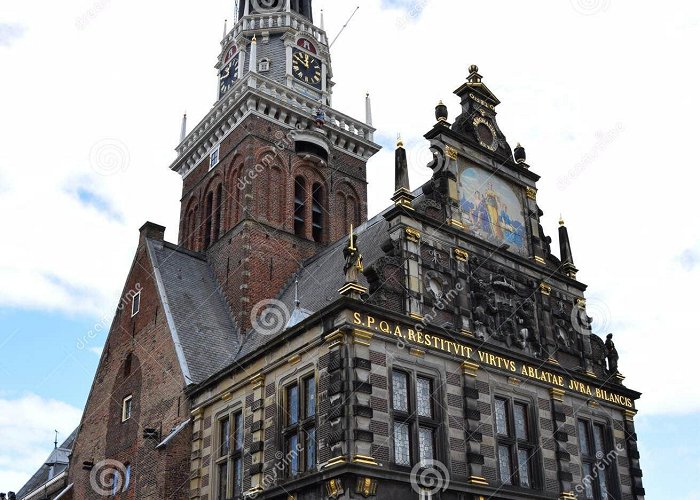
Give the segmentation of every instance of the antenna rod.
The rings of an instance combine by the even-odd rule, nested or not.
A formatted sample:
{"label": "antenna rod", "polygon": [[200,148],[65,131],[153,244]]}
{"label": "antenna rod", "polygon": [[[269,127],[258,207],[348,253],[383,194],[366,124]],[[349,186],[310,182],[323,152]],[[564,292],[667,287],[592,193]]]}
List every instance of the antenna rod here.
{"label": "antenna rod", "polygon": [[348,20],[343,26],[338,34],[331,43],[329,47],[329,48],[332,47],[337,40],[346,28],[353,18],[358,10],[359,10],[360,6],[358,5]]}

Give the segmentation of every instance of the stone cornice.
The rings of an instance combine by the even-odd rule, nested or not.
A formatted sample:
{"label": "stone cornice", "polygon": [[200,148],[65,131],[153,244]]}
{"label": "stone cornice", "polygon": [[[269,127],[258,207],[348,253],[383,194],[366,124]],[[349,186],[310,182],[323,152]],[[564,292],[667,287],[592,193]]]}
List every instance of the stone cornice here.
{"label": "stone cornice", "polygon": [[[315,119],[314,113],[318,105],[316,101],[305,97],[293,90],[257,73],[248,73],[220,100],[204,118],[186,137],[176,149],[178,157],[170,167],[184,178],[208,155],[212,147],[220,142],[246,117],[251,114],[258,114],[286,126],[303,130],[311,129]],[[323,129],[330,145],[358,158],[367,159],[374,155],[381,148],[373,140],[375,129],[364,123],[332,109],[325,108],[326,122]]]}

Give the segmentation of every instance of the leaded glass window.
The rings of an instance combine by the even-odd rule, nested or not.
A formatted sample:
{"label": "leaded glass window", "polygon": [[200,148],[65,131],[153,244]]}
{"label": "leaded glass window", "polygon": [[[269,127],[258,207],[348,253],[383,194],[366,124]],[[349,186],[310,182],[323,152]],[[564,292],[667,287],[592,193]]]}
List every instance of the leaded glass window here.
{"label": "leaded glass window", "polygon": [[500,478],[502,483],[508,485],[512,484],[512,475],[511,466],[510,449],[508,446],[502,445],[498,449]]}
{"label": "leaded glass window", "polygon": [[431,380],[419,377],[417,380],[417,396],[416,398],[418,415],[423,417],[432,418],[433,414],[432,403],[432,399]]}
{"label": "leaded glass window", "polygon": [[419,450],[420,454],[419,458],[421,462],[434,459],[434,439],[433,430],[429,428],[419,427]]}
{"label": "leaded glass window", "polygon": [[496,399],[496,429],[498,434],[506,436],[508,435],[507,408],[507,402],[502,399]]}
{"label": "leaded glass window", "polygon": [[317,424],[316,420],[317,410],[317,387],[315,374],[309,376],[305,376],[286,386],[283,393],[284,397],[284,407],[286,411],[286,421],[283,431],[286,459],[286,473],[288,477],[294,477],[312,470],[316,468],[317,456]]}
{"label": "leaded glass window", "polygon": [[611,453],[612,449],[609,430],[605,425],[585,419],[579,419],[577,423],[578,440],[583,468],[583,479],[585,500],[607,500],[611,498],[617,498],[618,489],[616,475],[616,456]]}
{"label": "leaded glass window", "polygon": [[498,447],[498,464],[499,478],[502,484],[516,486],[523,488],[537,488],[540,475],[536,474],[536,466],[538,462],[536,443],[532,431],[530,412],[530,406],[526,403],[499,396],[494,402],[495,410],[494,418],[496,430]]}
{"label": "leaded glass window", "polygon": [[394,462],[398,466],[410,467],[419,462],[437,459],[438,451],[438,438],[441,424],[439,412],[440,406],[436,404],[437,399],[435,379],[409,371],[393,370],[391,383],[394,430],[393,434]]}
{"label": "leaded glass window", "polygon": [[[219,454],[216,460],[216,498],[223,500],[231,498],[239,498],[242,492],[241,486],[242,474],[242,460],[244,443],[243,439],[243,419],[241,410],[219,419],[218,444]],[[233,491],[233,497],[228,494]]]}
{"label": "leaded glass window", "polygon": [[227,486],[228,488],[228,462],[226,461],[218,465],[218,481],[217,496],[217,500],[226,500],[228,497]]}
{"label": "leaded glass window", "polygon": [[291,386],[287,388],[287,420],[289,425],[297,424],[299,420],[299,394],[298,387],[296,384]]}
{"label": "leaded glass window", "polygon": [[402,423],[396,423],[394,429],[394,448],[395,462],[400,465],[410,466],[411,464],[410,452],[409,429],[408,424]]}
{"label": "leaded glass window", "polygon": [[393,381],[393,409],[397,411],[407,412],[409,411],[408,390],[408,375],[402,372],[395,372],[392,377]]}
{"label": "leaded glass window", "polygon": [[314,377],[310,377],[305,380],[305,404],[306,408],[305,415],[307,417],[311,417],[315,416],[316,412],[316,385]]}
{"label": "leaded glass window", "polygon": [[315,427],[311,427],[306,433],[305,455],[306,461],[306,469],[310,470],[316,467],[316,431]]}

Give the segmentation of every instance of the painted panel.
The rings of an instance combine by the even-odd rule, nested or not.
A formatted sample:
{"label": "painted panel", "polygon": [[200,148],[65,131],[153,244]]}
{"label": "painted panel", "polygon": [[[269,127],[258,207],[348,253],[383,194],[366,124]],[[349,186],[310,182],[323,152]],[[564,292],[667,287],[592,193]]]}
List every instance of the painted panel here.
{"label": "painted panel", "polygon": [[462,211],[462,221],[470,233],[491,243],[500,246],[506,244],[509,250],[520,255],[527,256],[528,250],[526,238],[525,221],[521,198],[509,184],[483,169],[477,167],[462,165],[459,172],[459,190],[460,204]]}

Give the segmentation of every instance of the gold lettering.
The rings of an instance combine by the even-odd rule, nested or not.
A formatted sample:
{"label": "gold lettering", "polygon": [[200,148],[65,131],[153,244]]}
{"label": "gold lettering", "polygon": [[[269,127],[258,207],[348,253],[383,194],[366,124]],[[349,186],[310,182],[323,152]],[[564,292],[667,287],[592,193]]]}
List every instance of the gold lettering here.
{"label": "gold lettering", "polygon": [[417,342],[421,344],[423,343],[423,333],[419,331],[417,334]]}
{"label": "gold lettering", "polygon": [[379,325],[379,330],[386,334],[390,333],[390,327],[387,321],[381,321]]}
{"label": "gold lettering", "polygon": [[425,345],[432,347],[432,342],[431,344],[432,336],[427,334],[424,337],[425,341]]}
{"label": "gold lettering", "polygon": [[401,327],[398,325],[397,325],[394,332],[394,335],[403,338],[404,336],[402,332]]}
{"label": "gold lettering", "polygon": [[371,329],[376,321],[375,318],[371,316],[367,316],[367,327]]}
{"label": "gold lettering", "polygon": [[414,342],[416,342],[416,335],[414,330],[413,329],[409,329],[408,332],[408,340]]}
{"label": "gold lettering", "polygon": [[362,322],[361,315],[359,312],[355,312],[353,316],[354,324],[358,325],[362,325]]}

